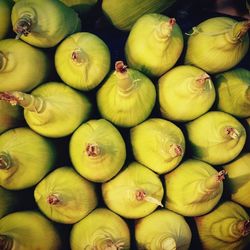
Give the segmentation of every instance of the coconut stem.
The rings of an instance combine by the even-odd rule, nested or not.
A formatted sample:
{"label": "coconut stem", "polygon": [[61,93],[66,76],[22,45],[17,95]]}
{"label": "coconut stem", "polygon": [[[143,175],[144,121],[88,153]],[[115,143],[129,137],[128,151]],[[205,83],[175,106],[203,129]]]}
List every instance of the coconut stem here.
{"label": "coconut stem", "polygon": [[225,127],[223,132],[225,136],[231,139],[235,139],[239,138],[240,134],[240,132],[236,129],[232,127]]}
{"label": "coconut stem", "polygon": [[0,72],[4,70],[6,66],[7,62],[7,59],[3,52],[0,51]]}
{"label": "coconut stem", "polygon": [[21,106],[29,111],[34,112],[41,113],[44,111],[46,104],[45,106],[45,102],[41,97],[37,97],[30,94],[23,93],[23,92],[14,91],[11,91],[7,92],[0,92],[0,100],[3,100],[11,104],[12,105],[17,105],[17,104]]}
{"label": "coconut stem", "polygon": [[182,147],[180,145],[173,143],[175,144],[171,144],[170,146],[169,153],[171,156],[172,157],[174,158],[182,155],[183,153]]}
{"label": "coconut stem", "polygon": [[10,237],[6,235],[0,235],[0,249],[3,250],[11,250],[13,247],[13,239]]}
{"label": "coconut stem", "polygon": [[204,183],[204,187],[203,187],[205,192],[211,192],[215,190],[219,187],[221,182],[225,179],[225,175],[228,173],[224,170],[222,170],[216,174],[211,176],[206,179]]}
{"label": "coconut stem", "polygon": [[88,58],[87,60],[87,56],[81,48],[76,48],[72,53],[71,58],[74,63],[78,65],[82,65],[83,63],[87,62]]}
{"label": "coconut stem", "polygon": [[31,31],[32,24],[32,20],[30,16],[26,15],[23,15],[23,16],[19,18],[15,24],[13,29],[14,31],[17,35],[16,34],[16,39],[19,39],[22,35],[27,36]]}
{"label": "coconut stem", "polygon": [[61,203],[61,201],[58,194],[50,194],[47,198],[47,202],[51,205],[59,205],[57,204]]}
{"label": "coconut stem", "polygon": [[146,201],[157,205],[163,207],[162,203],[158,200],[155,198],[148,196],[144,190],[137,190],[135,194],[136,198],[136,200],[141,201]]}
{"label": "coconut stem", "polygon": [[1,169],[6,170],[8,170],[11,166],[11,158],[9,154],[4,152],[0,152],[0,171]]}
{"label": "coconut stem", "polygon": [[127,69],[127,65],[124,64],[123,61],[117,61],[115,64],[115,73],[117,78],[117,82],[119,93],[122,93],[120,94],[125,95],[131,92],[135,85],[134,86],[134,82],[129,75]]}
{"label": "coconut stem", "polygon": [[100,146],[96,143],[88,143],[86,147],[86,152],[88,157],[96,157],[100,156],[102,151]]}
{"label": "coconut stem", "polygon": [[234,26],[232,30],[232,33],[230,39],[231,37],[232,42],[237,42],[242,40],[245,35],[248,31],[250,27],[250,20],[245,21],[237,22]]}

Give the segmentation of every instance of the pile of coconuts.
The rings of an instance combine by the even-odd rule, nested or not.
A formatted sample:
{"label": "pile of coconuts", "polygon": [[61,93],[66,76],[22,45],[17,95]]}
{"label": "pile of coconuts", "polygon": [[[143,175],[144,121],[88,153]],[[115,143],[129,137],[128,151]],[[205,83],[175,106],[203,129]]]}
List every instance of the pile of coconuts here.
{"label": "pile of coconuts", "polygon": [[234,249],[241,250],[250,249],[250,65],[249,38],[250,20],[195,9],[195,2],[178,0],[125,0],[0,0],[0,250],[7,250],[130,250],[179,250],[198,249],[215,250]]}

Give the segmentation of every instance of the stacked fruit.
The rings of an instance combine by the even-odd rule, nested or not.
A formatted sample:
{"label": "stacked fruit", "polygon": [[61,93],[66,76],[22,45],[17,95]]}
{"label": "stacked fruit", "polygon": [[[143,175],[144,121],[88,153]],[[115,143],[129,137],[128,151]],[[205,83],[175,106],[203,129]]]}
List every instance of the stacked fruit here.
{"label": "stacked fruit", "polygon": [[[164,249],[246,249],[250,241],[249,197],[250,185],[250,155],[249,151],[250,123],[250,72],[244,64],[249,48],[249,35],[250,21],[221,16],[201,20],[188,29],[181,25],[181,18],[173,0],[121,1],[104,0],[100,2],[88,0],[69,1],[49,0],[1,0],[0,5],[1,26],[0,33],[0,250],[22,249],[26,250],[41,249],[45,250],[70,249],[74,250],[143,249],[159,250]],[[29,190],[28,196],[22,200],[23,190]]]}

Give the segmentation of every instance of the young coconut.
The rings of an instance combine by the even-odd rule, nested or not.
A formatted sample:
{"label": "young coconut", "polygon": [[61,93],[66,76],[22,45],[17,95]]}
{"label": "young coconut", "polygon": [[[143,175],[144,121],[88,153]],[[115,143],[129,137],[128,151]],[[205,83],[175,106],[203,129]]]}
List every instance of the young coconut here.
{"label": "young coconut", "polygon": [[0,134],[11,128],[20,127],[24,122],[23,112],[20,106],[12,106],[7,103],[4,101],[0,100]]}
{"label": "young coconut", "polygon": [[169,210],[162,209],[158,210],[143,218],[136,220],[135,229],[135,236],[137,248],[140,250],[176,250],[174,249],[183,250],[188,250],[190,246],[191,241],[192,233],[189,226],[185,220],[183,216],[180,215]]}
{"label": "young coconut", "polygon": [[151,170],[144,166],[136,162],[132,162],[121,172],[112,179],[102,184],[102,193],[104,201],[108,208],[120,215],[126,218],[135,219],[143,217],[149,214],[155,210],[159,206],[163,206],[161,202],[163,195],[163,188],[162,184],[158,175]]}
{"label": "young coconut", "polygon": [[1,196],[0,203],[0,219],[4,216],[12,212],[15,208],[18,202],[18,197],[16,192],[10,191],[5,189],[1,187],[0,188],[0,198]]}
{"label": "young coconut", "polygon": [[130,131],[130,139],[134,156],[137,161],[142,164],[159,174],[162,174],[168,172],[176,167],[181,161],[184,155],[185,151],[185,139],[183,134],[180,128],[173,123],[164,119],[158,118],[151,118],[134,127]]}
{"label": "young coconut", "polygon": [[215,165],[224,164],[232,160],[237,157],[243,148],[245,144],[246,140],[246,133],[245,129],[241,123],[237,119],[231,115],[220,111],[210,111],[192,121],[186,123],[187,135],[190,145],[191,151],[191,155],[195,158],[206,162],[210,164]]}
{"label": "young coconut", "polygon": [[97,4],[98,0],[59,0],[62,2],[66,5],[72,8],[77,12],[80,14],[85,14],[87,13]]}
{"label": "young coconut", "polygon": [[22,91],[26,92],[31,90],[46,80],[48,76],[50,63],[47,56],[45,52],[26,43],[22,41],[13,39],[5,39],[0,41],[0,91]]}
{"label": "young coconut", "polygon": [[125,54],[128,65],[132,68],[138,70],[151,77],[159,77],[175,65],[180,56],[183,49],[183,37],[182,32],[175,19],[160,14],[152,13],[141,16],[133,26],[130,32],[125,45]]}
{"label": "young coconut", "polygon": [[6,37],[6,36],[10,30],[11,26],[11,11],[13,4],[12,0],[1,0],[0,3],[0,24],[1,22],[0,29],[0,40]]}
{"label": "young coconut", "polygon": [[97,105],[100,113],[102,117],[110,121],[114,124],[121,127],[131,127],[136,125],[144,121],[151,113],[155,104],[156,98],[156,91],[155,87],[153,83],[150,79],[140,72],[136,70],[128,68],[122,61],[117,61],[115,64],[115,70],[107,79],[101,87],[97,92]]}
{"label": "young coconut", "polygon": [[223,249],[234,250],[246,250],[249,245],[250,241],[250,221],[249,216],[243,207],[236,203],[231,201],[226,201],[221,204],[215,209],[209,213],[205,215],[199,217],[195,217],[195,220],[197,227],[199,235],[203,248],[207,250]]}
{"label": "young coconut", "polygon": [[47,217],[56,222],[67,224],[71,224],[75,223],[83,218],[91,212],[97,205],[97,197],[95,188],[94,184],[85,179],[75,172],[74,168],[68,167],[59,167],[44,178],[36,187],[34,191],[34,197],[37,204],[40,209]]}
{"label": "young coconut", "polygon": [[20,128],[11,129],[7,131],[0,135],[0,186],[12,190],[18,190],[27,188],[35,185],[53,168],[56,158],[56,150],[54,146],[48,138],[43,137],[27,127],[18,127]]}
{"label": "young coconut", "polygon": [[130,234],[128,226],[124,220],[119,216],[115,213],[106,208],[97,208],[84,218],[80,221],[74,224],[71,231],[70,236],[70,245],[72,250],[86,249],[107,250],[130,250]]}
{"label": "young coconut", "polygon": [[95,35],[91,33],[87,32],[78,32],[66,38],[57,48],[55,54],[55,64],[56,70],[61,79],[67,84],[72,87],[81,90],[90,90],[94,88],[101,83],[101,82],[110,70],[110,54],[109,49],[102,39]]}
{"label": "young coconut", "polygon": [[246,153],[244,152],[233,161],[223,166],[223,167],[228,174],[227,182],[229,190],[231,194],[231,200],[240,204],[246,207],[250,208],[250,199],[249,195],[250,185],[250,152]]}
{"label": "young coconut", "polygon": [[34,0],[18,0],[14,5],[12,9],[11,17],[13,29],[16,34],[16,38],[19,39],[20,38],[26,42],[37,47],[47,48],[56,46],[59,42],[69,35],[79,31],[81,28],[81,21],[76,12],[71,8],[67,6],[60,1],[56,0],[44,0],[40,1]]}
{"label": "young coconut", "polygon": [[69,149],[70,156],[72,163],[74,167],[80,175],[91,181],[96,182],[104,182],[110,179],[118,173],[122,167],[125,161],[126,157],[126,147],[123,138],[118,130],[111,123],[104,119],[100,119],[96,120],[91,120],[87,122],[82,124],[72,135],[70,140]]}
{"label": "young coconut", "polygon": [[165,207],[184,216],[198,216],[207,213],[213,209],[219,201],[222,195],[223,191],[223,181],[225,177],[226,171],[222,170],[223,171],[218,172],[210,165],[204,162],[197,160],[192,159],[188,159],[182,163],[175,169],[169,173],[164,176],[165,182],[166,194],[166,202]]}
{"label": "young coconut", "polygon": [[62,245],[59,233],[51,221],[46,218],[39,213],[34,211],[20,211],[18,212],[12,213],[0,219],[0,249],[5,250],[12,250],[16,249],[21,250],[36,250],[40,249],[53,250],[58,250],[62,249]]}
{"label": "young coconut", "polygon": [[192,120],[207,112],[211,107],[215,100],[215,91],[213,83],[210,76],[204,71],[196,67],[187,65],[182,65],[176,67],[172,69],[166,73],[158,80],[159,94],[159,98],[160,110],[163,117],[169,120],[181,122],[184,122]]}
{"label": "young coconut", "polygon": [[213,17],[201,22],[197,27],[193,27],[193,31],[189,35],[187,43],[187,48],[185,56],[185,64],[189,64],[194,65],[204,70],[208,73],[213,74],[229,70],[240,62],[246,54],[249,48],[249,41],[248,30],[250,26],[250,20],[238,21],[229,17]]}
{"label": "young coconut", "polygon": [[66,136],[72,133],[80,124],[88,119],[91,111],[92,105],[87,97],[82,93],[61,82],[48,82],[39,86],[32,91],[31,94],[15,91],[4,92],[0,93],[0,100],[4,100],[13,105],[21,105],[24,109],[24,117],[30,128],[43,136],[57,138]]}
{"label": "young coconut", "polygon": [[115,27],[121,30],[129,31],[137,20],[139,18],[143,15],[147,13],[160,13],[173,5],[177,0],[146,0],[148,1],[142,0],[132,0],[120,1],[118,5],[116,0],[102,0],[102,10],[107,17]]}
{"label": "young coconut", "polygon": [[222,73],[215,76],[215,86],[217,93],[217,98],[216,109],[222,111],[229,113],[233,115],[241,118],[245,118],[250,116],[250,71],[243,68],[235,68],[233,69]]}

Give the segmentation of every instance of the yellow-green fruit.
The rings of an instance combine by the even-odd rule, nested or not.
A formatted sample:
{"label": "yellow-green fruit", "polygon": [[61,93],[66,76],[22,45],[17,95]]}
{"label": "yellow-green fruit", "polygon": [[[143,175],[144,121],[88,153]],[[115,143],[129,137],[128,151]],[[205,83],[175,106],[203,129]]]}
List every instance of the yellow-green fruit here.
{"label": "yellow-green fruit", "polygon": [[146,14],[139,18],[132,28],[125,44],[125,54],[128,65],[132,68],[138,70],[151,77],[159,77],[175,65],[183,49],[183,37],[181,29],[174,18],[170,18],[161,14],[151,13],[153,14]]}
{"label": "yellow-green fruit", "polygon": [[97,92],[97,105],[100,113],[102,117],[110,121],[114,124],[121,127],[131,127],[136,125],[146,120],[151,113],[155,104],[156,98],[156,90],[154,85],[152,81],[146,76],[139,71],[132,69],[128,68],[122,61],[117,61],[115,65],[115,71],[111,73],[99,90]]}
{"label": "yellow-green fruit", "polygon": [[130,234],[128,226],[124,220],[119,216],[115,213],[106,208],[98,208],[93,211],[87,216],[77,223],[73,225],[70,235],[70,245],[72,250],[87,249],[94,249],[98,250],[109,249],[111,250],[114,249],[130,250]]}
{"label": "yellow-green fruit", "polygon": [[246,133],[245,129],[241,123],[236,118],[229,114],[219,111],[210,111],[192,121],[186,123],[187,135],[190,145],[191,153],[192,157],[209,163],[215,165],[224,164],[232,160],[237,157],[243,148],[245,144],[246,140]]}
{"label": "yellow-green fruit", "polygon": [[18,0],[14,5],[12,9],[11,17],[13,29],[17,34],[17,38],[21,37],[21,39],[30,44],[38,47],[47,48],[56,46],[62,40],[69,35],[79,31],[81,28],[81,23],[80,19],[75,11],[71,8],[67,6],[60,1],[56,0]]}
{"label": "yellow-green fruit", "polygon": [[126,156],[126,146],[122,136],[118,130],[111,123],[104,119],[99,119],[97,120],[91,120],[83,124],[75,131],[71,137],[69,147],[69,151],[71,160],[74,167],[80,175],[91,181],[98,182],[103,182],[107,181],[117,174],[120,170],[125,162]]}
{"label": "yellow-green fruit", "polygon": [[13,39],[5,39],[0,41],[0,91],[24,91],[26,92],[31,90],[46,80],[49,72],[49,68],[50,64],[47,56],[45,52],[26,43],[22,41]]}
{"label": "yellow-green fruit", "polygon": [[165,207],[184,216],[197,216],[205,214],[212,210],[216,205],[219,201],[222,195],[223,191],[223,180],[225,175],[225,171],[218,172],[210,165],[204,162],[197,160],[192,159],[188,159],[181,164],[175,169],[169,173],[164,176],[165,182],[166,196],[166,200]]}
{"label": "yellow-green fruit", "polygon": [[195,217],[195,220],[202,246],[204,250],[226,250],[224,249],[233,250],[247,250],[250,242],[250,221],[249,216],[243,207],[236,203],[231,201],[225,201],[212,211],[205,215],[199,217]]}
{"label": "yellow-green fruit", "polygon": [[59,167],[44,178],[36,187],[34,191],[34,196],[40,210],[49,218],[54,221],[61,223],[67,224],[71,224],[75,223],[83,218],[91,212],[97,205],[97,199],[96,192],[94,184],[85,179],[78,174],[73,168],[69,167]]}
{"label": "yellow-green fruit", "polygon": [[129,31],[132,27],[138,18],[147,13],[160,13],[174,4],[177,0],[146,0],[148,1],[142,0],[129,0],[117,2],[117,0],[102,0],[102,9],[104,13],[114,26],[119,29]]}
{"label": "yellow-green fruit", "polygon": [[46,250],[58,250],[62,249],[62,243],[60,238],[59,233],[55,227],[52,222],[47,219],[39,213],[34,211],[21,211],[12,213],[0,219],[0,249],[5,250],[39,250],[37,249]]}
{"label": "yellow-green fruit", "polygon": [[216,109],[229,113],[233,115],[241,118],[245,118],[250,116],[250,71],[243,68],[235,68],[229,71],[224,72],[215,76],[215,85],[217,93],[217,99]]}
{"label": "yellow-green fruit", "polygon": [[[18,106],[12,106],[7,103],[4,101],[0,100],[0,134],[6,131],[7,130],[12,128],[21,126],[23,124],[24,120],[22,109]],[[1,96],[0,98],[1,100]]]}
{"label": "yellow-green fruit", "polygon": [[98,0],[59,0],[62,2],[66,5],[73,8],[76,11],[81,14],[85,14],[86,13],[97,4]]}
{"label": "yellow-green fruit", "polygon": [[112,179],[102,184],[102,193],[104,201],[108,208],[120,215],[126,218],[135,219],[143,217],[149,214],[155,210],[158,206],[162,206],[161,201],[163,197],[163,188],[162,184],[158,175],[151,170],[144,166],[136,162],[132,162],[121,172]]}
{"label": "yellow-green fruit", "polygon": [[192,120],[207,112],[211,107],[215,100],[215,91],[213,83],[210,76],[204,71],[196,67],[187,65],[180,65],[182,66],[177,66],[164,74],[158,81],[160,110],[163,117],[169,120],[181,122],[184,122]]}
{"label": "yellow-green fruit", "polygon": [[55,62],[56,70],[61,79],[67,84],[77,89],[86,91],[94,88],[99,85],[109,71],[110,67],[110,54],[109,49],[102,39],[95,35],[91,33],[87,32],[78,32],[66,38],[57,48],[55,55]]}
{"label": "yellow-green fruit", "polygon": [[20,128],[11,129],[7,131],[0,135],[0,186],[1,186],[7,189],[15,190],[24,189],[36,185],[52,168],[54,166],[56,155],[55,147],[48,138],[43,137],[27,127],[18,127]]}
{"label": "yellow-green fruit", "polygon": [[11,11],[13,4],[14,3],[10,0],[1,0],[0,3],[0,24],[1,22],[0,29],[0,39],[1,39],[5,38],[9,31],[11,26]]}
{"label": "yellow-green fruit", "polygon": [[185,64],[192,64],[202,69],[211,74],[222,72],[230,69],[238,64],[246,54],[249,48],[249,37],[247,32],[250,26],[248,20],[238,21],[229,17],[213,17],[202,22],[196,26],[188,37],[186,54],[185,55]]}
{"label": "yellow-green fruit", "polygon": [[188,225],[183,216],[180,215],[169,210],[165,210],[161,209],[163,210],[158,210],[143,218],[137,220],[135,226],[135,234],[136,242],[138,250],[163,250],[167,249],[172,250],[176,249],[181,250],[188,250],[191,242],[192,233]]}
{"label": "yellow-green fruit", "polygon": [[31,94],[44,100],[44,108],[41,108],[41,112],[33,112],[27,108],[24,109],[24,116],[29,126],[35,131],[45,136],[52,137],[61,137],[66,136],[72,133],[82,122],[87,120],[90,114],[92,105],[87,97],[82,93],[77,91],[62,83],[58,82],[49,82],[43,84],[34,90],[33,90]]}
{"label": "yellow-green fruit", "polygon": [[0,99],[8,102],[14,105],[21,105],[24,109],[24,117],[29,127],[38,133],[44,136],[49,137],[57,138],[66,136],[72,133],[80,124],[88,119],[91,111],[92,105],[87,97],[82,93],[61,82],[47,82],[36,88],[29,94],[16,91],[4,92],[0,93]]}
{"label": "yellow-green fruit", "polygon": [[151,118],[136,126],[130,129],[130,139],[134,156],[137,161],[144,165],[148,167],[159,174],[162,174],[168,172],[174,168],[179,164],[183,157],[185,152],[185,139],[183,134],[180,128],[173,123],[163,119],[157,118]]}
{"label": "yellow-green fruit", "polygon": [[[14,210],[18,202],[17,193],[15,193],[11,191],[5,189],[1,187],[0,188],[0,219],[7,214],[8,214]],[[1,247],[1,243],[0,245]]]}
{"label": "yellow-green fruit", "polygon": [[243,153],[233,161],[223,166],[223,168],[227,171],[228,175],[227,183],[231,194],[231,200],[232,200],[246,207],[250,208],[250,200],[249,196],[250,184],[250,154],[249,152],[247,153]]}

